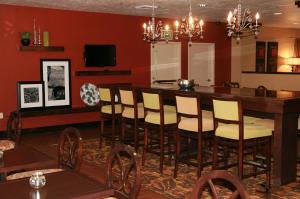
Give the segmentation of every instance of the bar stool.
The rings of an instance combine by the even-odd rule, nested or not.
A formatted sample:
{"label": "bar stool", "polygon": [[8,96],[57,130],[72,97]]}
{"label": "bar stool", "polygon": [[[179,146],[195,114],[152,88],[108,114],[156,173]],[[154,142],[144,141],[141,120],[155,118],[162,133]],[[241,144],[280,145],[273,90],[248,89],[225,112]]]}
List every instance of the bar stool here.
{"label": "bar stool", "polygon": [[[134,146],[136,151],[138,150],[140,137],[139,134],[141,133],[140,129],[142,129],[144,121],[144,107],[142,102],[138,102],[137,92],[136,89],[129,87],[123,87],[119,89],[119,90],[121,101],[122,109],[121,130],[121,139],[123,143],[127,140],[124,139],[130,138],[128,139],[133,138],[134,142]],[[126,137],[126,132],[134,134],[131,137],[127,136]]]}
{"label": "bar stool", "polygon": [[[213,117],[211,112],[205,111],[202,112],[200,100],[198,94],[191,94],[177,93],[175,96],[176,99],[177,117],[178,130],[176,132],[175,150],[176,149],[175,161],[174,178],[178,177],[177,176],[178,166],[178,162],[183,162],[189,165],[192,165],[198,167],[197,173],[199,178],[201,175],[202,168],[205,164],[208,165],[209,161],[204,164],[203,159],[203,145],[205,144],[204,140],[208,140],[212,141],[213,137],[213,132],[214,128],[213,123]],[[189,160],[191,140],[195,140],[197,144],[197,163]],[[182,145],[181,139],[186,137],[187,141],[186,147],[188,152],[185,154],[181,147]],[[187,156],[187,158],[184,157]]]}
{"label": "bar stool", "polygon": [[[115,141],[116,121],[117,120],[121,121],[120,120],[121,112],[121,104],[117,103],[115,103],[115,91],[112,87],[108,86],[100,86],[99,88],[100,102],[100,118],[101,116],[100,125],[100,132],[99,149],[100,147],[101,149],[103,136],[110,137],[111,137],[112,148],[114,145]],[[111,120],[112,122],[112,126],[111,133],[110,135],[106,134],[105,136],[104,131],[104,124],[105,120]]]}
{"label": "bar stool", "polygon": [[[248,124],[243,121],[243,113],[241,101],[237,99],[231,98],[213,98],[214,122],[215,135],[214,144],[214,164],[213,168],[216,169],[218,168],[218,151],[219,145],[230,147],[234,147],[237,149],[238,159],[238,176],[241,178],[246,177],[243,173],[243,169],[244,163],[263,169],[263,172],[266,172],[267,178],[267,189],[270,188],[271,174],[271,145],[272,129],[267,128],[261,125],[255,124]],[[248,148],[259,147],[266,147],[266,165],[262,165],[257,162],[244,160],[244,149]],[[255,172],[254,175],[258,175]]]}
{"label": "bar stool", "polygon": [[[160,173],[162,173],[163,169],[164,155],[169,155],[169,159],[171,156],[171,137],[175,135],[171,132],[174,132],[177,126],[176,107],[167,105],[163,105],[163,100],[161,92],[157,90],[149,89],[142,89],[142,93],[144,105],[145,119],[144,144],[144,148],[142,158],[142,164],[144,165],[146,157],[146,153],[149,152],[160,155]],[[166,152],[164,147],[167,144],[168,146],[168,151]],[[149,151],[148,145],[152,146]],[[165,137],[167,137],[167,143],[165,141]],[[150,137],[150,144],[148,142]],[[154,149],[160,149],[158,151]]]}

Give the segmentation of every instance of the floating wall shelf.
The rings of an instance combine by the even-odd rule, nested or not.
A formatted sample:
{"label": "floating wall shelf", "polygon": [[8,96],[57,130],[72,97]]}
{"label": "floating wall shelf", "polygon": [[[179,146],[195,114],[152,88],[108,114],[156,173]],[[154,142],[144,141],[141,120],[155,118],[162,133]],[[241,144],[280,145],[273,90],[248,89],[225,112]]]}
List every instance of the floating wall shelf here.
{"label": "floating wall shelf", "polygon": [[131,70],[118,70],[114,71],[110,70],[104,70],[102,71],[76,71],[75,74],[77,76],[102,76],[119,75],[131,75]]}
{"label": "floating wall shelf", "polygon": [[64,47],[62,46],[20,46],[19,49],[21,51],[37,51],[52,52],[62,52],[64,51]]}

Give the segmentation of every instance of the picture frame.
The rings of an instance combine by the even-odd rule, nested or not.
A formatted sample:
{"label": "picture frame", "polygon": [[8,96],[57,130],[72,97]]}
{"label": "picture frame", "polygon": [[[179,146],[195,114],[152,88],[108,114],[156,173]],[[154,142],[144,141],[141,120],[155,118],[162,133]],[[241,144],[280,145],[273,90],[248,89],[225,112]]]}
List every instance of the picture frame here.
{"label": "picture frame", "polygon": [[44,83],[44,96],[45,108],[71,108],[72,103],[71,98],[71,63],[70,59],[40,59],[41,73],[41,79]]}
{"label": "picture frame", "polygon": [[41,109],[44,107],[44,82],[40,81],[20,81],[18,83],[17,81],[17,86],[18,106],[18,110],[21,111],[29,111]]}

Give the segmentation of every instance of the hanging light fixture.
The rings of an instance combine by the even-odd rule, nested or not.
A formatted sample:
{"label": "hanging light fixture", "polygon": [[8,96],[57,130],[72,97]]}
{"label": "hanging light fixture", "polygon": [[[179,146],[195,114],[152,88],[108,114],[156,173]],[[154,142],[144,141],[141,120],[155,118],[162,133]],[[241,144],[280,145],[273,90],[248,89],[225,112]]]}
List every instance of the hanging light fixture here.
{"label": "hanging light fixture", "polygon": [[189,0],[189,12],[188,17],[186,17],[182,18],[181,25],[176,19],[175,24],[175,32],[174,30],[175,35],[175,39],[178,40],[180,35],[187,35],[189,39],[190,43],[193,37],[198,37],[201,39],[203,39],[203,27],[204,23],[202,19],[198,20],[198,18],[192,16],[192,13],[191,0]]}
{"label": "hanging light fixture", "polygon": [[[153,44],[160,40],[161,40],[161,36],[163,31],[163,24],[161,20],[159,20],[156,24],[155,19],[155,14],[154,9],[158,7],[155,6],[155,1],[153,0],[152,3],[152,16],[148,23],[144,23],[143,26],[144,31],[143,34],[143,40],[146,41],[150,42]],[[166,25],[165,30],[169,29],[169,27],[170,26]]]}
{"label": "hanging light fixture", "polygon": [[[227,19],[228,23],[227,27],[228,31],[228,37],[234,37],[239,42],[241,37],[255,36],[256,37],[259,33],[259,29],[261,25],[258,24],[258,20],[260,17],[258,11],[254,17],[251,15],[251,11],[247,8],[242,12],[241,0],[239,0],[239,2],[237,8],[235,8],[233,12],[231,10],[229,13]],[[253,19],[253,18],[255,18],[255,24]]]}

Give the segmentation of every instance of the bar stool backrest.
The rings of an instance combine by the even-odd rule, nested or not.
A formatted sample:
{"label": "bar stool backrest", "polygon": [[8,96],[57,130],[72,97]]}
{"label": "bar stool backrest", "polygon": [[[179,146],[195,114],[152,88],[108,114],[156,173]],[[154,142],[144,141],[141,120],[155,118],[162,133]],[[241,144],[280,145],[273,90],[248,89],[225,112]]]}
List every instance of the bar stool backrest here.
{"label": "bar stool backrest", "polygon": [[119,93],[120,91],[121,104],[126,105],[132,105],[133,107],[134,103],[134,95],[132,90],[130,89],[120,88]]}
{"label": "bar stool backrest", "polygon": [[101,101],[110,102],[112,101],[112,95],[111,90],[110,88],[106,88],[100,87],[99,89],[99,93],[100,99]]}
{"label": "bar stool backrest", "polygon": [[200,104],[197,95],[193,95],[189,94],[189,95],[178,93],[177,92],[176,97],[175,95],[176,101],[177,113],[189,115],[197,115],[199,114],[198,110],[198,106],[200,106]]}
{"label": "bar stool backrest", "polygon": [[144,104],[144,108],[147,109],[154,111],[156,110],[156,112],[160,110],[162,105],[162,99],[161,95],[159,91],[149,90],[143,90],[142,93]]}
{"label": "bar stool backrest", "polygon": [[243,131],[244,127],[243,123],[243,114],[241,102],[239,99],[231,98],[227,98],[223,97],[225,98],[213,98],[213,108],[214,128],[215,132],[217,128],[219,124],[219,123],[232,124],[237,124],[239,127],[239,139],[243,141]]}

